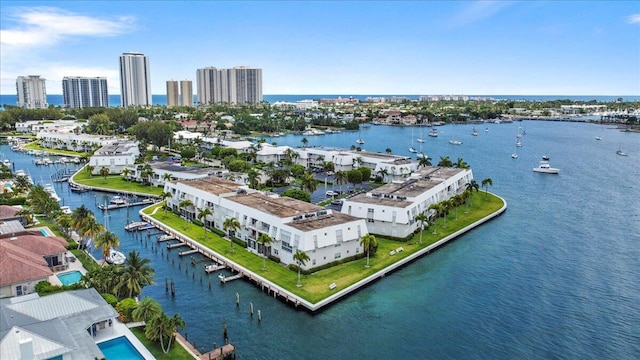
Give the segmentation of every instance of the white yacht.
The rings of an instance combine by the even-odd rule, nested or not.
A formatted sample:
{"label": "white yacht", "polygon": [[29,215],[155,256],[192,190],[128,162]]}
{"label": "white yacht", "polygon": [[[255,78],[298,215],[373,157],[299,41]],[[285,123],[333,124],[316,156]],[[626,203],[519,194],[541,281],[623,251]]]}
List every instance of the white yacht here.
{"label": "white yacht", "polygon": [[124,263],[126,258],[124,254],[114,249],[110,249],[110,251],[109,256],[104,260],[108,263],[116,265],[120,265]]}
{"label": "white yacht", "polygon": [[550,167],[550,165],[548,161],[542,160],[537,167],[533,168],[534,173],[535,172],[551,174],[558,174],[560,170],[559,168],[554,168]]}
{"label": "white yacht", "polygon": [[448,141],[450,142],[448,143],[455,145],[459,145],[463,144],[462,141],[452,139]]}
{"label": "white yacht", "polygon": [[617,155],[624,156],[628,156],[628,154],[620,150],[617,150],[616,153]]}

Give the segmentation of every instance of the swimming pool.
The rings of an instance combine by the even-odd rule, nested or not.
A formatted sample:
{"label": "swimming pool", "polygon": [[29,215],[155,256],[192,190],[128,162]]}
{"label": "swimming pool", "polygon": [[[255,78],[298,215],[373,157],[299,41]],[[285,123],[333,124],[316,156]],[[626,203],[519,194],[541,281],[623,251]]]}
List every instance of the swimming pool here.
{"label": "swimming pool", "polygon": [[144,358],[124,335],[117,338],[103,342],[97,344],[100,349],[103,353],[106,359],[111,360],[145,360]]}
{"label": "swimming pool", "polygon": [[79,271],[71,271],[69,272],[62,273],[56,275],[63,285],[71,285],[79,282],[83,274]]}
{"label": "swimming pool", "polygon": [[46,229],[42,228],[41,227],[40,232],[46,237],[50,236]]}

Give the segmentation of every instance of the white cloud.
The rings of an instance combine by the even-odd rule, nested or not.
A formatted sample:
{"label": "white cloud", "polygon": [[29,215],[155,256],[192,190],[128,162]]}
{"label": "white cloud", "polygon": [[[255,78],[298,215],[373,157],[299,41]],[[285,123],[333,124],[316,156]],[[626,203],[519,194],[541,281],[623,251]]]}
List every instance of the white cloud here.
{"label": "white cloud", "polygon": [[493,16],[505,8],[511,5],[511,1],[482,0],[484,1],[476,1],[472,2],[454,17],[451,24],[455,27],[464,26],[476,22],[484,20]]}
{"label": "white cloud", "polygon": [[633,14],[627,17],[627,21],[629,24],[633,24],[640,23],[640,14]]}
{"label": "white cloud", "polygon": [[47,92],[51,94],[60,94],[62,76],[103,76],[108,78],[109,88],[110,93],[119,93],[118,86],[119,82],[117,70],[99,66],[78,66],[60,65],[62,59],[52,56],[52,52],[59,52],[60,43],[83,37],[88,38],[117,36],[135,29],[135,18],[130,16],[123,16],[108,18],[93,17],[52,7],[22,7],[6,8],[2,7],[4,16],[0,33],[0,47],[2,55],[0,59],[0,65],[2,69],[0,81],[0,94],[15,94],[15,81],[17,76],[24,75],[39,75],[47,79]]}
{"label": "white cloud", "polygon": [[101,19],[75,13],[52,7],[16,7],[8,10],[7,21],[16,24],[11,28],[0,29],[0,44],[6,45],[31,46],[54,45],[70,36],[115,36],[129,31],[134,25],[135,19],[129,16],[123,16],[112,19]]}

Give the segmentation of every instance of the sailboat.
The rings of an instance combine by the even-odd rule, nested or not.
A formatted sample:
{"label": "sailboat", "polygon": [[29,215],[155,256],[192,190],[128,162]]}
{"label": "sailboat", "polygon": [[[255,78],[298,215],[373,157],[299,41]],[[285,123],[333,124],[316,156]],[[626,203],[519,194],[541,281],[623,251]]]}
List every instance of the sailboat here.
{"label": "sailboat", "polygon": [[511,156],[513,159],[517,159],[518,157],[517,150],[517,146],[514,146],[514,151]]}
{"label": "sailboat", "polygon": [[421,126],[421,132],[420,137],[416,139],[417,142],[422,144],[422,143],[426,142],[425,141],[423,137],[423,131]]}
{"label": "sailboat", "polygon": [[438,131],[437,129],[432,127],[430,130],[428,135],[431,137],[437,137],[438,135]]}
{"label": "sailboat", "polygon": [[409,152],[413,153],[417,153],[417,150],[413,147],[412,143],[413,145],[413,126],[412,128],[412,132],[411,141],[410,145]]}
{"label": "sailboat", "polygon": [[522,147],[522,144],[519,138],[517,138],[515,145],[517,147]]}
{"label": "sailboat", "polygon": [[473,127],[472,136],[478,136],[478,133],[476,129],[474,128]]}
{"label": "sailboat", "polygon": [[448,141],[450,145],[451,144],[455,145],[459,145],[463,144],[462,141],[458,140],[453,137],[453,130],[452,132],[452,138]]}

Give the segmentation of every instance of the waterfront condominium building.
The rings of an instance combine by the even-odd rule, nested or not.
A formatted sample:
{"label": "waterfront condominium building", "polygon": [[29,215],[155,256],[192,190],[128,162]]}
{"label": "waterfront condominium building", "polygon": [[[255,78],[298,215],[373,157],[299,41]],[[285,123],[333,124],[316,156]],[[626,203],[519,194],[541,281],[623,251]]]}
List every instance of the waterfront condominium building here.
{"label": "waterfront condominium building", "polygon": [[171,107],[178,106],[179,104],[178,82],[174,80],[170,80],[166,82],[167,94],[167,107]]}
{"label": "waterfront condominium building", "polygon": [[73,77],[64,77],[62,81],[63,99],[64,106],[68,108],[103,107],[109,107],[108,97],[107,80],[105,77]]}
{"label": "waterfront condominium building", "polygon": [[123,107],[138,106],[152,106],[152,100],[149,63],[148,57],[140,53],[131,52],[120,55],[120,70],[121,92],[121,103]]}
{"label": "waterfront condominium building", "polygon": [[48,107],[46,95],[46,79],[42,78],[38,75],[30,75],[28,76],[18,76],[16,81],[17,97],[17,106],[19,107],[31,109],[43,109]]}
{"label": "waterfront condominium building", "polygon": [[192,81],[190,80],[181,80],[180,83],[180,93],[181,105],[183,106],[187,106],[192,107],[193,105],[193,88]]}
{"label": "waterfront condominium building", "polygon": [[262,102],[263,98],[262,89],[262,69],[246,67],[235,67],[231,69],[218,69],[214,67],[207,67],[197,70],[197,88],[198,104],[203,105],[218,103],[232,103],[236,104],[257,103]]}

